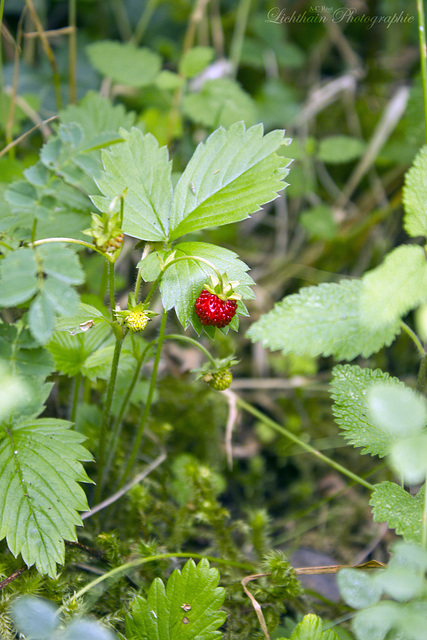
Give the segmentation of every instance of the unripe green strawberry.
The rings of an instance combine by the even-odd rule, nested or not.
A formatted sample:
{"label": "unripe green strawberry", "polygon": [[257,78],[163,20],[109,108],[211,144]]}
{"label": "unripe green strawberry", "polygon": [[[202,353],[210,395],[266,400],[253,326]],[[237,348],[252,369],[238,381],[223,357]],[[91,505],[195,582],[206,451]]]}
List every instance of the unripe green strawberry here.
{"label": "unripe green strawberry", "polygon": [[125,322],[131,331],[135,332],[139,332],[144,330],[147,324],[148,319],[145,313],[141,311],[132,311],[126,318]]}
{"label": "unripe green strawberry", "polygon": [[232,374],[229,369],[224,369],[212,374],[212,377],[208,384],[215,390],[222,391],[228,389],[231,384],[233,378]]}

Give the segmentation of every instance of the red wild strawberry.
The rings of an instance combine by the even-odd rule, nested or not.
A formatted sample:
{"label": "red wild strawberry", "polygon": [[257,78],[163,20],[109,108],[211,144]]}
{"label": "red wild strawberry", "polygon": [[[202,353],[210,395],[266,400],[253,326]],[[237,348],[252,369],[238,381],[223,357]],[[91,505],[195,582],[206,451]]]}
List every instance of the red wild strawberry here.
{"label": "red wild strawberry", "polygon": [[195,311],[202,325],[212,325],[219,328],[225,327],[230,323],[236,312],[237,304],[235,300],[230,299],[222,300],[221,298],[205,289],[204,288],[195,303]]}

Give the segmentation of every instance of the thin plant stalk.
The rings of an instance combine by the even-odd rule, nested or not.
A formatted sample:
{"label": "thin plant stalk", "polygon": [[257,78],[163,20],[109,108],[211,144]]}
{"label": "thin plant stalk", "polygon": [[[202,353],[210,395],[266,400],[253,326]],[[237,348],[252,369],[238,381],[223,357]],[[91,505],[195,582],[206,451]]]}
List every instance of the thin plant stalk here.
{"label": "thin plant stalk", "polygon": [[425,491],[424,500],[423,516],[422,523],[422,545],[424,548],[427,547],[427,487],[427,483],[425,483],[424,488]]}
{"label": "thin plant stalk", "polygon": [[69,25],[71,28],[69,39],[69,99],[70,103],[75,104],[77,99],[76,72],[76,49],[77,51],[76,42],[76,0],[69,0]]}
{"label": "thin plant stalk", "polygon": [[427,354],[423,346],[419,337],[405,322],[401,321],[401,327],[407,334],[411,338],[419,353],[421,358],[418,374],[416,387],[417,391],[422,392],[424,388],[426,383],[427,373]]}
{"label": "thin plant stalk", "polygon": [[303,441],[285,428],[245,401],[238,396],[236,396],[236,402],[242,409],[251,414],[262,422],[290,440],[306,451],[314,455],[337,471],[350,478],[350,479],[372,491],[375,487],[363,478],[352,472]]}
{"label": "thin plant stalk", "polygon": [[97,478],[97,483],[95,493],[95,504],[100,501],[102,489],[102,483],[104,472],[105,449],[107,438],[107,432],[111,417],[111,408],[115,387],[117,377],[118,367],[123,341],[124,340],[116,337],[116,341],[113,358],[111,366],[111,371],[108,385],[106,402],[104,410],[104,415],[99,440],[99,446],[97,462],[98,471]]}
{"label": "thin plant stalk", "polygon": [[160,360],[161,352],[164,339],[167,319],[167,312],[163,310],[155,357],[151,376],[149,389],[146,402],[141,417],[136,435],[130,455],[126,466],[120,481],[120,486],[122,486],[126,481],[135,463],[144,432],[146,424],[151,407],[152,401],[157,380],[157,373]]}
{"label": "thin plant stalk", "polygon": [[74,378],[74,385],[73,396],[72,407],[70,416],[71,422],[75,423],[76,417],[78,404],[79,394],[82,378],[82,374],[79,372]]}
{"label": "thin plant stalk", "polygon": [[122,420],[131,396],[139,377],[141,368],[145,360],[148,351],[155,341],[152,341],[146,345],[139,358],[136,365],[133,377],[124,398],[118,414],[112,426],[112,431],[111,444],[109,448],[109,452],[107,462],[105,468],[105,475],[108,475],[113,460],[116,453],[122,426]]}
{"label": "thin plant stalk", "polygon": [[418,26],[420,53],[420,61],[423,92],[425,128],[426,141],[427,139],[427,53],[425,27],[425,17],[423,0],[417,0]]}
{"label": "thin plant stalk", "polygon": [[232,66],[234,78],[236,76],[241,54],[243,43],[245,33],[249,15],[251,0],[240,0],[237,12],[235,26],[230,51],[230,58]]}
{"label": "thin plant stalk", "polygon": [[5,119],[5,106],[4,99],[5,95],[4,90],[3,63],[2,54],[2,46],[1,27],[3,23],[4,8],[5,0],[0,0],[0,117],[3,122]]}
{"label": "thin plant stalk", "polygon": [[109,289],[110,307],[110,311],[113,322],[115,321],[115,284],[114,280],[115,276],[114,263],[108,263],[108,271]]}
{"label": "thin plant stalk", "polygon": [[165,339],[169,339],[181,341],[191,344],[197,348],[204,353],[204,354],[209,360],[213,366],[217,366],[215,360],[210,353],[204,346],[194,339],[190,337],[178,334],[169,334],[165,336]]}
{"label": "thin plant stalk", "polygon": [[211,562],[226,566],[230,566],[241,569],[244,571],[253,571],[253,566],[248,563],[242,563],[231,560],[204,555],[198,553],[180,552],[174,553],[163,553],[137,559],[124,564],[109,571],[90,582],[77,592],[74,596],[76,600],[84,595],[89,591],[106,580],[113,578],[118,579],[130,569],[138,567],[149,562],[153,562],[164,559],[173,558],[186,558],[201,559],[205,558]]}
{"label": "thin plant stalk", "polygon": [[144,35],[153,14],[159,3],[159,0],[148,0],[137,24],[131,41],[136,45],[140,43]]}

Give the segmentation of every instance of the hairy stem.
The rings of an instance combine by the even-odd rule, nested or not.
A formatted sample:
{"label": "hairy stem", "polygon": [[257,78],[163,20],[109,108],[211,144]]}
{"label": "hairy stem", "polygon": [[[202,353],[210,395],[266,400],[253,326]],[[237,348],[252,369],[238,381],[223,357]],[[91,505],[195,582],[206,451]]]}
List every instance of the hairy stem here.
{"label": "hairy stem", "polygon": [[82,378],[82,374],[79,372],[74,378],[74,382],[73,399],[71,412],[70,417],[71,422],[75,423],[78,404],[79,394]]}
{"label": "hairy stem", "polygon": [[112,430],[111,443],[105,470],[105,475],[108,475],[113,460],[116,453],[121,431],[123,417],[131,396],[139,377],[141,368],[143,364],[150,347],[152,346],[155,341],[152,341],[146,345],[137,362],[133,377],[122,403],[118,414],[113,424]]}
{"label": "hairy stem", "polygon": [[165,339],[169,339],[181,341],[191,344],[196,347],[205,354],[205,355],[214,366],[216,366],[215,360],[210,353],[204,346],[194,339],[187,336],[182,335],[178,334],[170,334],[165,336]]}
{"label": "hairy stem", "polygon": [[291,432],[239,397],[236,395],[236,401],[237,405],[260,420],[262,422],[301,447],[304,450],[312,454],[339,472],[348,477],[357,483],[365,487],[371,491],[374,489],[373,485],[325,455],[300,439]]}
{"label": "hairy stem", "polygon": [[127,464],[120,481],[120,486],[122,486],[126,481],[135,463],[143,435],[147,420],[151,407],[152,401],[157,379],[157,374],[165,332],[167,317],[167,312],[163,310],[155,357],[151,376],[149,389],[146,402],[142,413],[134,443]]}
{"label": "hairy stem", "polygon": [[92,250],[98,253],[104,257],[110,262],[112,261],[110,256],[99,249],[94,245],[84,241],[72,238],[64,237],[58,237],[54,238],[44,238],[31,243],[27,246],[33,247],[38,246],[43,244],[54,243],[64,243],[75,244],[83,246]]}
{"label": "hairy stem", "polygon": [[69,24],[71,28],[69,39],[69,99],[70,103],[75,104],[77,99],[76,76],[76,4],[76,0],[69,0]]}
{"label": "hairy stem", "polygon": [[115,346],[107,392],[106,404],[104,410],[103,421],[100,433],[97,466],[98,467],[97,482],[95,493],[95,503],[99,503],[102,490],[102,483],[104,472],[104,468],[105,450],[107,437],[107,433],[111,417],[111,408],[114,392],[117,376],[119,360],[122,347],[123,339],[116,338],[116,342]]}

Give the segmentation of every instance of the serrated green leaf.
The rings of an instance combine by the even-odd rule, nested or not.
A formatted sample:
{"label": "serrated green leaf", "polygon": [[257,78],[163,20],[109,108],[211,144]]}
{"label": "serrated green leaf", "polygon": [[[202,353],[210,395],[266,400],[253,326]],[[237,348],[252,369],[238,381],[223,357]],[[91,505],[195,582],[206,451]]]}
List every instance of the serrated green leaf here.
{"label": "serrated green leaf", "polygon": [[334,630],[323,631],[323,621],[317,616],[313,614],[307,614],[303,619],[295,628],[291,635],[289,640],[339,640],[339,637]]}
{"label": "serrated green leaf", "polygon": [[403,245],[392,251],[380,266],[364,275],[362,279],[363,285],[361,297],[361,322],[369,327],[378,328],[398,321],[412,309],[427,300],[427,264],[423,248],[415,245]]}
{"label": "serrated green leaf", "polygon": [[179,66],[179,72],[187,78],[192,78],[203,70],[213,59],[215,52],[212,47],[197,46],[185,52],[180,61]]}
{"label": "serrated green leaf", "polygon": [[423,236],[427,236],[427,170],[426,166],[427,162],[427,146],[424,146],[417,155],[414,161],[413,165],[405,175],[405,185],[403,191],[403,200],[405,212],[403,222],[405,230],[411,237]]}
{"label": "serrated green leaf", "polygon": [[286,353],[293,352],[299,355],[322,356],[332,356],[340,360],[351,360],[360,355],[368,357],[382,348],[389,345],[400,331],[400,323],[396,322],[378,330],[374,330],[360,323],[360,298],[363,286],[361,280],[342,280],[339,284],[331,283],[323,283],[317,286],[305,287],[298,293],[286,297],[251,327],[246,335],[254,342],[260,341],[264,346],[274,350],[281,349]]}
{"label": "serrated green leaf", "polygon": [[161,59],[159,55],[146,48],[139,48],[130,43],[123,43],[115,41],[104,41],[91,44],[86,47],[89,58],[92,64],[101,74],[110,78],[115,82],[135,87],[141,87],[146,85],[152,83],[160,70],[161,64]]}
{"label": "serrated green leaf", "polygon": [[224,601],[225,590],[217,586],[219,578],[219,572],[215,569],[209,567],[209,562],[203,558],[196,567],[194,560],[189,560],[181,571],[175,570],[169,578],[166,589],[162,581],[157,577],[151,585],[146,601],[138,595],[133,602],[132,609],[132,615],[126,617],[126,632],[129,640],[193,640],[219,640],[221,634],[217,629],[225,621],[226,613],[218,610]]}
{"label": "serrated green leaf", "polygon": [[31,298],[37,291],[37,266],[34,251],[28,248],[21,248],[8,254],[0,263],[0,305],[5,306],[13,306],[24,302]]}
{"label": "serrated green leaf", "polygon": [[[192,260],[181,260],[166,269],[161,281],[160,288],[164,309],[175,308],[178,318],[185,329],[191,323],[200,331],[201,325],[197,323],[197,317],[194,312],[194,304],[203,287],[203,283],[208,283],[210,275],[214,275],[214,271],[206,264]],[[249,268],[246,264],[239,260],[236,253],[215,245],[199,242],[186,242],[175,245],[173,252],[175,257],[192,256],[204,258],[213,264],[221,274],[226,273],[230,281],[240,281],[235,291],[247,299],[255,297],[250,287],[254,282],[247,272]],[[154,281],[160,273],[159,257],[164,261],[172,252],[157,252],[150,254],[137,265],[141,268],[141,275],[145,281]]]}
{"label": "serrated green leaf", "polygon": [[52,334],[54,326],[54,311],[48,299],[44,293],[39,293],[31,303],[28,316],[30,330],[33,337],[37,340],[39,344],[45,344],[50,338]]}
{"label": "serrated green leaf", "polygon": [[79,123],[83,130],[85,140],[89,141],[99,134],[111,133],[116,133],[120,128],[129,129],[135,124],[136,114],[131,111],[126,111],[125,107],[121,104],[114,105],[111,100],[94,91],[89,91],[82,99],[78,105],[68,105],[65,109],[60,112],[60,119],[62,123],[67,124],[74,122]]}
{"label": "serrated green leaf", "polygon": [[182,104],[183,113],[194,122],[201,124],[207,127],[223,127],[227,128],[237,122],[243,121],[249,127],[257,122],[257,106],[252,97],[242,89],[236,81],[226,78],[205,81],[200,91],[186,94],[183,99]]}
{"label": "serrated green leaf", "polygon": [[74,376],[81,372],[83,366],[90,355],[100,348],[107,344],[111,335],[111,327],[105,323],[96,325],[86,332],[75,335],[61,331],[55,332],[47,347],[54,359],[56,369],[65,375]]}
{"label": "serrated green leaf", "polygon": [[47,274],[63,282],[76,285],[81,284],[85,281],[85,277],[84,272],[80,264],[79,259],[75,252],[61,243],[40,245],[37,250],[43,262],[43,271]]}
{"label": "serrated green leaf", "polygon": [[75,290],[65,283],[60,281],[53,277],[48,276],[43,282],[43,292],[55,312],[64,316],[71,316],[76,313],[79,305],[79,296]]}
{"label": "serrated green leaf", "polygon": [[358,138],[342,135],[328,137],[320,141],[320,142],[317,154],[318,158],[326,163],[335,164],[340,164],[350,162],[360,157],[366,149],[366,142]]}
{"label": "serrated green leaf", "polygon": [[366,572],[357,569],[345,568],[338,572],[337,581],[341,595],[347,604],[353,608],[360,609],[373,606],[380,600],[382,593],[382,587],[375,581],[373,577]]}
{"label": "serrated green leaf", "polygon": [[404,384],[396,378],[392,377],[378,369],[361,368],[356,365],[336,365],[332,371],[331,393],[334,403],[332,409],[335,420],[342,430],[344,438],[356,447],[364,447],[361,453],[368,453],[382,457],[388,454],[393,443],[397,438],[396,433],[374,421],[369,404],[369,391],[379,383],[383,383],[389,387],[391,393],[407,389]]}
{"label": "serrated green leaf", "polygon": [[[167,239],[169,227],[169,215],[172,196],[171,167],[166,146],[159,148],[157,140],[150,134],[143,135],[139,129],[133,128],[130,133],[121,130],[125,142],[116,145],[110,149],[102,152],[105,173],[98,183],[99,190],[107,197],[93,196],[92,200],[97,208],[104,212],[108,212],[112,200],[118,196],[124,195],[123,231],[130,235],[147,241],[158,241]],[[117,201],[114,211],[119,211],[121,202]]]}
{"label": "serrated green leaf", "polygon": [[261,205],[277,197],[277,193],[287,185],[283,181],[288,172],[287,167],[290,161],[275,153],[283,142],[284,131],[278,130],[263,136],[262,124],[246,130],[243,123],[236,123],[227,130],[217,129],[204,143],[200,143],[176,187],[173,199],[171,215],[171,240],[190,232],[212,226],[217,226],[243,220],[259,209]]}
{"label": "serrated green leaf", "polygon": [[80,462],[92,459],[89,453],[81,444],[85,437],[70,430],[71,424],[63,420],[45,418],[21,422],[10,428],[3,427],[0,431],[0,539],[6,538],[9,549],[16,556],[19,552],[27,566],[35,565],[40,573],[46,573],[53,577],[56,573],[56,564],[64,562],[64,540],[76,540],[75,526],[82,524],[77,510],[88,510],[86,497],[78,482],[89,482],[88,478]]}
{"label": "serrated green leaf", "polygon": [[373,518],[375,522],[387,522],[389,527],[394,530],[408,542],[412,542],[418,544],[422,544],[422,526],[425,485],[414,497],[394,482],[384,481],[374,486],[369,503],[372,507],[373,511]]}

